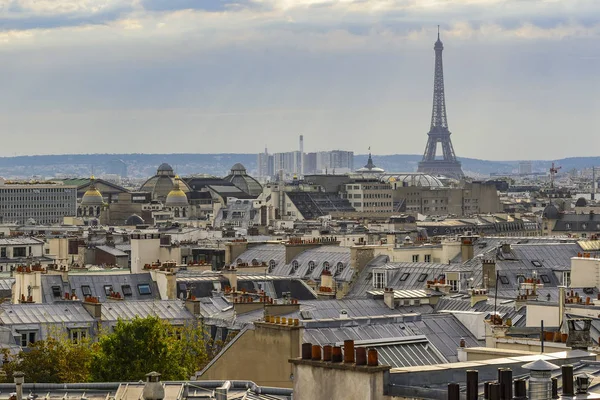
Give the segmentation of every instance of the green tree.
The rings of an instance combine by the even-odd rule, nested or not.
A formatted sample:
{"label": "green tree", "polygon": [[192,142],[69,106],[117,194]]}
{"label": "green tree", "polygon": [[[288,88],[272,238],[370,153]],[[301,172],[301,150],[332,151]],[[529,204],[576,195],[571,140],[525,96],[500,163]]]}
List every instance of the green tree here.
{"label": "green tree", "polygon": [[12,374],[16,371],[21,371],[25,373],[28,382],[60,383],[83,382],[89,381],[92,350],[87,341],[74,343],[65,335],[60,334],[30,345],[27,351],[22,351],[15,357],[11,357],[6,350],[3,355],[4,363],[2,368],[5,372],[7,381],[12,383]]}
{"label": "green tree", "polygon": [[136,318],[130,321],[119,320],[112,333],[101,335],[98,342],[95,346],[91,362],[91,375],[93,381],[136,381],[144,378],[147,373],[151,371],[160,372],[165,380],[173,380],[188,379],[193,373],[206,364],[207,358],[203,329],[196,327],[174,327],[154,316],[143,318]]}

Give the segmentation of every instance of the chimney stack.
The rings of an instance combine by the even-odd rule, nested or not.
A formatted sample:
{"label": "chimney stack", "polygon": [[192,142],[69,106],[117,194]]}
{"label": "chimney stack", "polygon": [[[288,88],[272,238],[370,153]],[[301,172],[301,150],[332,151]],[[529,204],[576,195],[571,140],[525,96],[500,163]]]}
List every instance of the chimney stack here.
{"label": "chimney stack", "polygon": [[[574,350],[582,350],[587,351],[592,344],[590,333],[591,323],[591,319],[587,318],[580,318],[576,319],[571,319],[567,321],[568,325],[568,336],[566,344],[567,347],[570,347]],[[577,327],[576,322],[583,322],[583,327],[580,329]]]}
{"label": "chimney stack", "polygon": [[17,371],[13,373],[13,376],[14,382],[16,386],[16,399],[19,400],[23,400],[23,388],[24,378],[25,374],[23,372]]}
{"label": "chimney stack", "polygon": [[465,236],[460,239],[462,239],[461,244],[461,258],[463,263],[470,260],[474,257],[473,238],[471,237]]}
{"label": "chimney stack", "polygon": [[491,288],[495,288],[497,275],[496,272],[496,263],[494,259],[483,259],[482,262],[483,284],[485,288],[489,289]]}
{"label": "chimney stack", "polygon": [[574,397],[574,387],[573,370],[573,366],[569,364],[562,366],[561,370],[562,380],[562,395],[567,396]]}
{"label": "chimney stack", "polygon": [[456,383],[449,383],[448,386],[448,394],[447,399],[450,400],[460,400],[460,388],[458,384]]}
{"label": "chimney stack", "polygon": [[394,291],[393,288],[384,288],[384,302],[387,307],[391,309],[395,309],[394,295]]}
{"label": "chimney stack", "polygon": [[344,363],[352,364],[355,362],[354,347],[354,341],[352,340],[345,340],[344,343]]}
{"label": "chimney stack", "polygon": [[466,370],[466,400],[478,400],[478,370]]}

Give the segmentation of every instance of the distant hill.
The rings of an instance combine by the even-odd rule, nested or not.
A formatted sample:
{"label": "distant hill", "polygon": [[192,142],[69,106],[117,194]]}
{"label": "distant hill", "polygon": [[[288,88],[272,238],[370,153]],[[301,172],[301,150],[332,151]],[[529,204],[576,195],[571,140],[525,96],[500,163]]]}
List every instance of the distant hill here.
{"label": "distant hill", "polygon": [[[178,174],[185,175],[202,173],[222,176],[228,173],[231,166],[239,162],[245,165],[250,174],[257,174],[257,154],[194,154],[186,153],[184,154],[84,154],[62,155],[43,155],[8,157],[0,157],[0,176],[9,177],[29,177],[33,175],[48,177],[64,174],[69,175],[86,176],[93,173],[97,175],[117,172],[120,166],[126,165],[129,176],[142,178],[153,175],[160,164],[167,161]],[[492,173],[509,174],[518,170],[519,161],[492,161],[468,158],[460,158],[464,170],[467,174],[481,177],[488,176]],[[374,163],[389,172],[415,172],[422,155],[398,155],[373,156]],[[588,168],[593,165],[600,166],[600,157],[573,157],[557,160],[533,160],[532,164],[534,172],[547,172],[553,161],[565,171]],[[365,165],[368,157],[366,154],[355,155],[355,169]]]}

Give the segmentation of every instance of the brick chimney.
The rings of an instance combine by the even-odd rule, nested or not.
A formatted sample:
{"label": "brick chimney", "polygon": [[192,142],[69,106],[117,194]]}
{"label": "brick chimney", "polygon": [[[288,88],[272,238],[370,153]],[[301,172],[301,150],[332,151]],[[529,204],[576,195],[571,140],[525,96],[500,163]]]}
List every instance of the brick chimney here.
{"label": "brick chimney", "polygon": [[82,304],[85,310],[94,318],[99,320],[102,316],[102,305],[96,297],[87,297],[83,302]]}

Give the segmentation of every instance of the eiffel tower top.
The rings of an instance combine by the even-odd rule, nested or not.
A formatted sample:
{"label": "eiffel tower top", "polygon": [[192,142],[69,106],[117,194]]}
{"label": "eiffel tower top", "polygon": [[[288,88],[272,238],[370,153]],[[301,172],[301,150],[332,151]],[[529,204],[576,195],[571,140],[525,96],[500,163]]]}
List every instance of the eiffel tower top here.
{"label": "eiffel tower top", "polygon": [[443,44],[440,38],[440,27],[438,24],[437,41],[435,42],[434,49],[437,50],[443,50]]}
{"label": "eiffel tower top", "polygon": [[446,113],[445,98],[444,87],[443,66],[442,57],[443,45],[440,39],[439,26],[438,27],[438,38],[434,45],[435,55],[435,67],[434,82],[433,105],[430,132],[443,131],[447,131],[448,127]]}

